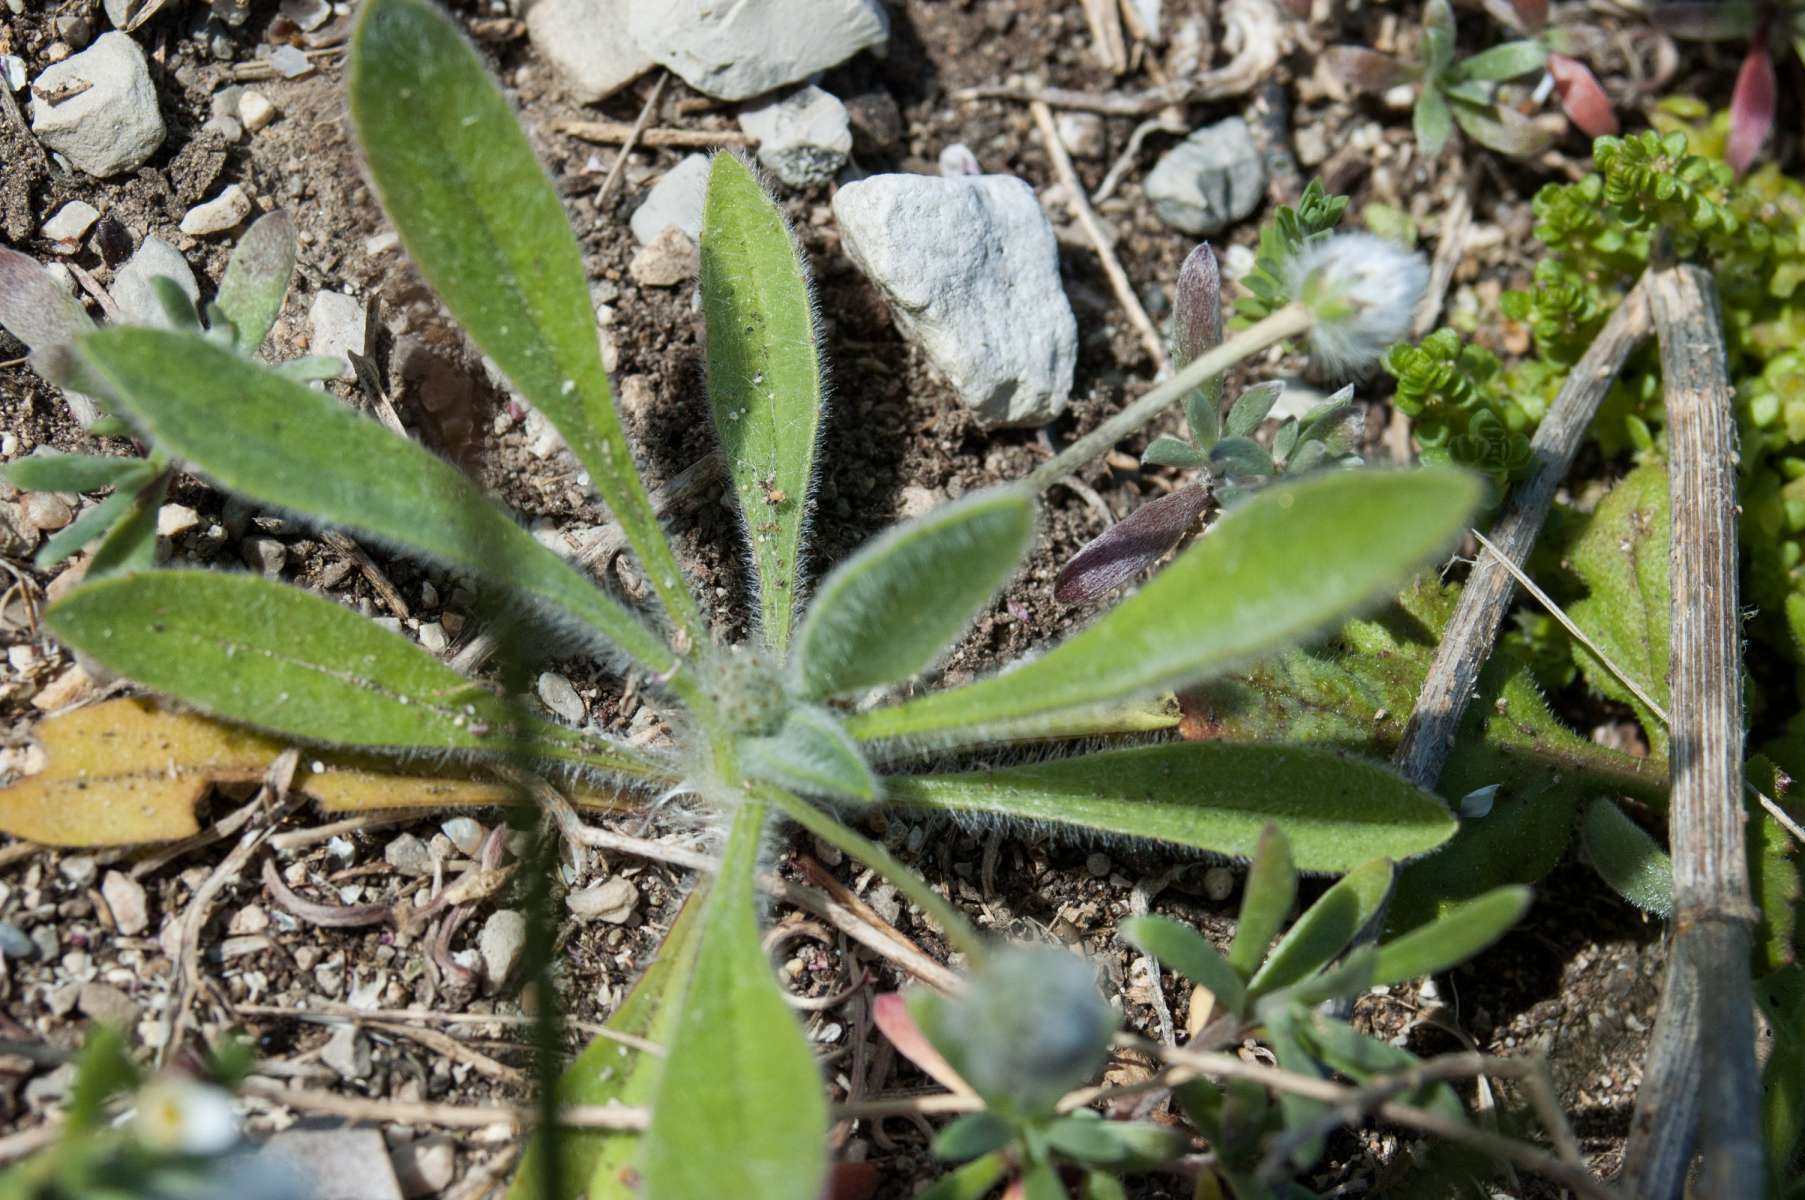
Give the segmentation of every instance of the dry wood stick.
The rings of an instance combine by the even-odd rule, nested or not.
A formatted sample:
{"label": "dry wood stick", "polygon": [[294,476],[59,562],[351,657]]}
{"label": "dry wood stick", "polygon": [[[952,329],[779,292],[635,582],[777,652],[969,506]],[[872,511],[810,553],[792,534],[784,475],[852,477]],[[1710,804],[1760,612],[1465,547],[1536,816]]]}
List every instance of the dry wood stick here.
{"label": "dry wood stick", "polygon": [[1760,1196],[1764,1186],[1764,1161],[1759,1132],[1760,1086],[1754,1054],[1751,936],[1757,917],[1750,898],[1746,850],[1736,516],[1736,435],[1721,318],[1712,278],[1702,268],[1681,264],[1653,276],[1650,299],[1660,340],[1669,438],[1672,527],[1670,564],[1672,737],[1669,827],[1676,897],[1669,967],[1625,1155],[1625,1177],[1635,1195],[1657,1200],[1680,1196],[1696,1143],[1702,1160],[1698,1195],[1731,1198]]}
{"label": "dry wood stick", "polygon": [[636,137],[632,123],[566,120],[558,122],[554,128],[580,140],[603,145],[620,145],[635,139],[638,144],[651,147],[702,148],[718,146],[735,146],[752,147],[758,144],[758,137],[736,130],[695,130],[657,127],[640,129]]}

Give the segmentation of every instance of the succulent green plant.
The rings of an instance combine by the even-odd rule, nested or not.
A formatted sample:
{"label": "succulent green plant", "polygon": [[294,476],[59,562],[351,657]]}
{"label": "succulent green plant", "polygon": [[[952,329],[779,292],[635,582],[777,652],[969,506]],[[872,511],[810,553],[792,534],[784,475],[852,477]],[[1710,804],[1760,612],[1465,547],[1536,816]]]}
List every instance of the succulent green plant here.
{"label": "succulent green plant", "polygon": [[[761,949],[755,879],[777,822],[787,819],[884,873],[979,970],[993,950],[951,903],[853,827],[858,812],[877,803],[989,821],[1030,821],[1226,854],[1249,854],[1267,822],[1293,828],[1299,868],[1323,873],[1432,851],[1455,830],[1445,804],[1379,765],[1327,750],[1159,742],[1084,753],[1083,739],[1147,725],[1130,706],[1284,647],[1392,594],[1460,530],[1480,488],[1453,469],[1330,473],[1260,490],[1142,590],[1043,655],[961,686],[895,693],[934,662],[1010,577],[1034,534],[1036,498],[1025,484],[983,490],[883,535],[813,582],[806,542],[825,390],[801,255],[781,214],[741,159],[722,153],[710,167],[701,252],[709,405],[747,538],[758,621],[749,644],[719,643],[650,504],[602,369],[580,256],[560,203],[504,98],[455,24],[424,0],[366,0],[346,59],[350,115],[376,194],[420,273],[519,392],[557,431],[623,531],[648,587],[650,612],[612,594],[542,546],[453,466],[245,350],[279,288],[223,289],[213,329],[114,328],[82,333],[68,344],[71,376],[158,453],[238,496],[446,568],[482,592],[513,660],[556,641],[642,674],[672,712],[673,749],[649,749],[536,718],[494,682],[464,677],[408,640],[323,597],[261,577],[134,563],[84,583],[49,609],[48,628],[99,665],[183,705],[310,745],[575,773],[650,798],[680,796],[720,850],[706,898],[681,921],[654,985],[624,1007],[620,1019],[658,1033],[668,1053],[601,1077],[568,1078],[558,1095],[649,1098],[654,1116],[633,1150],[637,1197],[812,1197],[826,1174],[826,1102],[811,1055]],[[1414,299],[1382,280],[1369,247],[1344,256],[1320,243],[1287,276],[1294,294],[1260,336],[1209,353],[1137,404],[1152,413],[1254,348],[1289,334],[1377,351]],[[607,1135],[569,1134],[540,1141],[532,1160],[548,1195],[626,1196],[618,1150]],[[1047,743],[1034,765],[996,767],[995,750],[1022,739]],[[1067,452],[1080,462],[1100,434]]]}

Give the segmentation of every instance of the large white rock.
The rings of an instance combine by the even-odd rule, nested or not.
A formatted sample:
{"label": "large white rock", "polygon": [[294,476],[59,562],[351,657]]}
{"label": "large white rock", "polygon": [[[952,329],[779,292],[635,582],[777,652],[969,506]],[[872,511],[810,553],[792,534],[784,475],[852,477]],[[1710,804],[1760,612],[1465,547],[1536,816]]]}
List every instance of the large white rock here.
{"label": "large white rock", "polygon": [[110,292],[128,323],[163,328],[175,328],[150,281],[159,276],[173,279],[191,302],[199,303],[200,291],[195,276],[181,253],[169,244],[153,236],[147,236],[125,265],[115,273]]}
{"label": "large white rock", "polygon": [[835,96],[811,84],[786,96],[743,109],[738,117],[742,130],[759,138],[757,161],[784,183],[797,189],[829,183],[845,165],[852,150],[852,134],[847,110]]}
{"label": "large white rock", "polygon": [[[44,70],[32,86],[32,128],[44,145],[66,157],[75,168],[97,177],[113,176],[139,167],[161,146],[166,133],[144,53],[131,37],[115,30],[102,34],[90,48]],[[54,102],[43,97],[67,96]]]}
{"label": "large white rock", "polygon": [[1263,199],[1266,183],[1265,166],[1244,119],[1235,116],[1196,131],[1161,157],[1143,186],[1155,214],[1171,227],[1195,236],[1210,236],[1253,213]]}
{"label": "large white rock", "polygon": [[880,0],[630,0],[630,34],[655,62],[668,68],[701,92],[721,99],[738,100],[756,96],[837,65],[860,51],[886,43],[889,21]]}
{"label": "large white rock", "polygon": [[699,244],[710,164],[707,155],[691,154],[663,175],[649,191],[645,200],[629,219],[630,230],[641,245],[651,245],[667,227],[675,226]]}
{"label": "large white rock", "polygon": [[920,345],[967,405],[989,426],[1040,424],[1058,416],[1069,398],[1077,346],[1076,322],[1061,283],[1054,234],[1032,190],[1017,177],[994,175],[951,178],[890,173],[843,186],[834,197],[833,208],[848,255],[885,294],[901,332]]}
{"label": "large white rock", "polygon": [[531,0],[524,13],[528,36],[536,50],[554,67],[570,97],[582,103],[594,102],[608,96],[651,68],[654,63],[628,31],[629,0]]}

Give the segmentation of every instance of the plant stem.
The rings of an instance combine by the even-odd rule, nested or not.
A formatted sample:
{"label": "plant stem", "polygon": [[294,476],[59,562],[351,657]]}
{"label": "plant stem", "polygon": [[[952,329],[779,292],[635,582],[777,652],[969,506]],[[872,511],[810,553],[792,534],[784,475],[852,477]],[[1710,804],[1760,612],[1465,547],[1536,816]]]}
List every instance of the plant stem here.
{"label": "plant stem", "polygon": [[975,964],[986,956],[988,949],[981,935],[953,905],[930,887],[917,873],[894,857],[881,845],[868,839],[799,796],[770,785],[759,785],[755,790],[809,832],[876,871],[940,926],[948,942]]}
{"label": "plant stem", "polygon": [[1660,340],[1670,447],[1672,728],[1670,826],[1675,902],[1670,963],[1625,1157],[1627,1179],[1636,1195],[1658,1200],[1681,1195],[1695,1144],[1702,1159],[1698,1194],[1729,1197],[1758,1196],[1764,1190],[1765,1166],[1759,1130],[1761,1087],[1754,1051],[1751,933],[1758,917],[1750,896],[1745,824],[1737,530],[1735,422],[1720,315],[1712,278],[1703,268],[1682,264],[1660,272],[1652,280],[1651,301]]}
{"label": "plant stem", "polygon": [[1309,330],[1314,318],[1302,304],[1291,303],[1244,330],[1240,330],[1098,426],[1032,472],[1025,481],[1034,491],[1041,491],[1108,451],[1116,442],[1144,427],[1163,411],[1204,382],[1274,344]]}

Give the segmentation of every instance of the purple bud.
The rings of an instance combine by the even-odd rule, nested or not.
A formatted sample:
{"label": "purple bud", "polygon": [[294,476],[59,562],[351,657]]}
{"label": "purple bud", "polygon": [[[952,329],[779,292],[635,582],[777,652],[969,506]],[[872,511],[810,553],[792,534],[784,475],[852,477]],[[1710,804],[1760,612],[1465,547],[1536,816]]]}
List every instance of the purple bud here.
{"label": "purple bud", "polygon": [[1202,354],[1220,344],[1223,337],[1220,276],[1216,258],[1208,242],[1196,247],[1185,259],[1177,278],[1172,349],[1175,369],[1181,369]]}
{"label": "purple bud", "polygon": [[1056,578],[1054,596],[1060,603],[1073,604],[1093,601],[1139,574],[1176,546],[1209,505],[1210,495],[1202,485],[1190,484],[1142,506],[1089,543],[1063,567]]}

